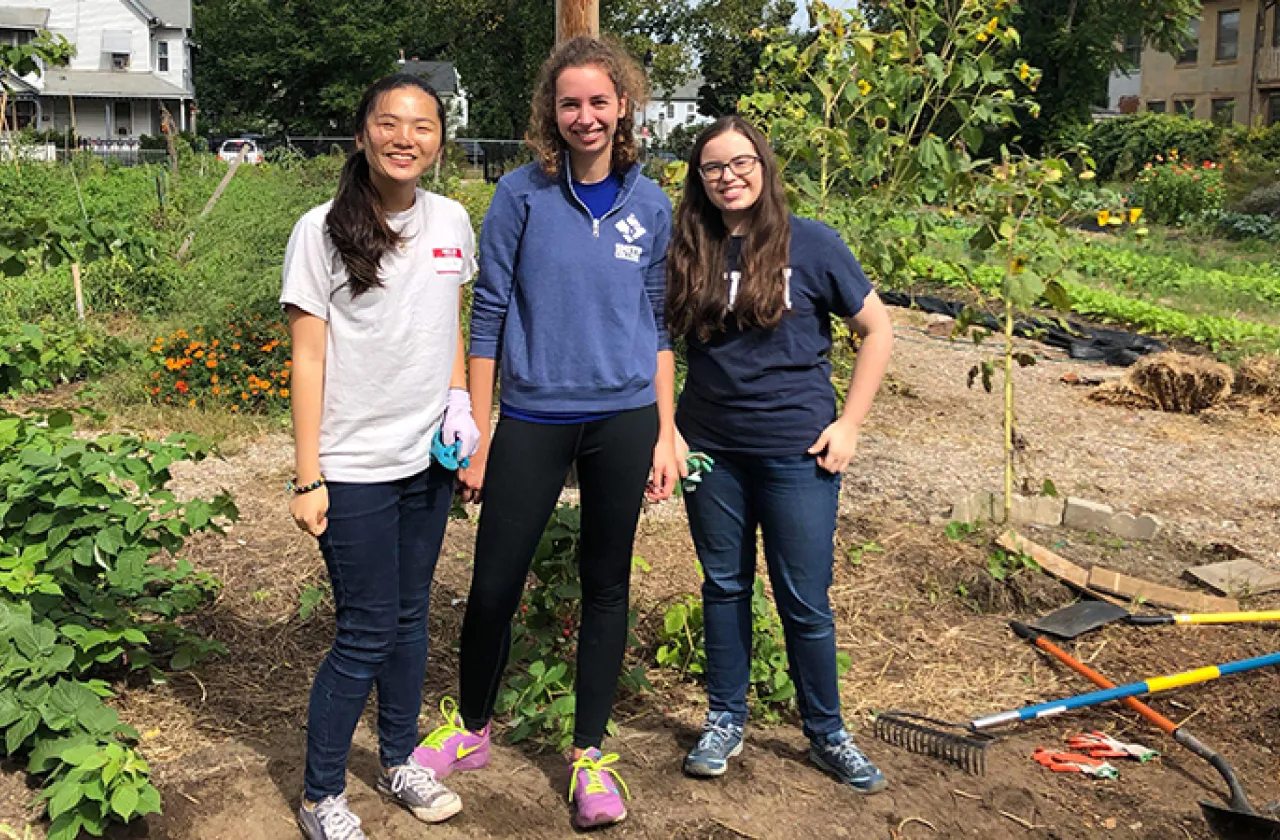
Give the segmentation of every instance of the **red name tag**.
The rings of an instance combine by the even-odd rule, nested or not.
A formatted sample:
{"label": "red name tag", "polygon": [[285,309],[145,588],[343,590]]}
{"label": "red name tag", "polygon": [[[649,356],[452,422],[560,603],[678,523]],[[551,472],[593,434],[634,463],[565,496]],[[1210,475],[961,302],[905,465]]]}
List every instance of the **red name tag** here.
{"label": "red name tag", "polygon": [[463,269],[463,255],[460,248],[433,248],[433,259],[436,272],[442,274],[461,274]]}

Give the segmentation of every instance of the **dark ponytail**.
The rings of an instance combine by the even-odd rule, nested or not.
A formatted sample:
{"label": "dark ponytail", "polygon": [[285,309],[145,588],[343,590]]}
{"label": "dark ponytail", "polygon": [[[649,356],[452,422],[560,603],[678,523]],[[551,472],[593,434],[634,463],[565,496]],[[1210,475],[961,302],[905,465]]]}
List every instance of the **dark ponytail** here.
{"label": "dark ponytail", "polygon": [[[372,181],[369,164],[364,151],[357,148],[351,152],[342,169],[336,195],[326,219],[328,233],[346,267],[351,296],[355,297],[382,285],[379,269],[382,258],[400,243],[400,236],[393,231],[387,221],[380,194]],[[357,107],[355,122],[355,135],[364,136],[369,114],[381,95],[399,88],[416,87],[431,96],[436,103],[442,136],[446,127],[445,111],[441,98],[435,90],[421,78],[406,74],[395,74],[382,79],[366,89]]]}

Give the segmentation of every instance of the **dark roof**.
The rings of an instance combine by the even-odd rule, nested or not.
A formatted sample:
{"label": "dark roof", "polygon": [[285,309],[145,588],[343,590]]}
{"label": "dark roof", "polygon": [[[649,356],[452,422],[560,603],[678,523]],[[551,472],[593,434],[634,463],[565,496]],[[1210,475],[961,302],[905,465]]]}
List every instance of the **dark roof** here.
{"label": "dark roof", "polygon": [[452,62],[435,61],[405,60],[400,63],[399,71],[404,73],[422,78],[438,92],[442,94],[456,95],[458,91],[458,77]]}

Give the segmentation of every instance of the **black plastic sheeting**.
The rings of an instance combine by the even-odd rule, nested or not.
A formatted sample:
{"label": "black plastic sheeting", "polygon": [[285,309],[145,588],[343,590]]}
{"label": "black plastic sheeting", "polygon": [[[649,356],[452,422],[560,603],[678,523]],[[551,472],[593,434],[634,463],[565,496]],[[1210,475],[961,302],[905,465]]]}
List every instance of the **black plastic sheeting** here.
{"label": "black plastic sheeting", "polygon": [[[1098,328],[1071,321],[1065,322],[1070,330],[1064,330],[1060,322],[1043,319],[1023,319],[1015,322],[1015,335],[1037,341],[1066,351],[1072,359],[1084,361],[1100,361],[1113,366],[1128,367],[1145,355],[1164,351],[1169,348],[1161,341],[1127,331]],[[956,319],[965,307],[963,303],[932,297],[883,290],[880,295],[885,304],[907,308],[914,308],[930,313],[944,314]],[[974,323],[997,334],[1003,330],[996,318],[988,313],[982,313]]]}

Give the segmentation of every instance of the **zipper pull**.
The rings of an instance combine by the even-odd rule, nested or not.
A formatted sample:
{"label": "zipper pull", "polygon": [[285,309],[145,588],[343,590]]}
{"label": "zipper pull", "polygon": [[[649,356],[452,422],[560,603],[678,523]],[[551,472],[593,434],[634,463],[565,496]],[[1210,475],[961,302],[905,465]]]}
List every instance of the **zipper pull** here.
{"label": "zipper pull", "polygon": [[600,232],[600,220],[593,218],[593,234],[594,238],[599,238]]}

